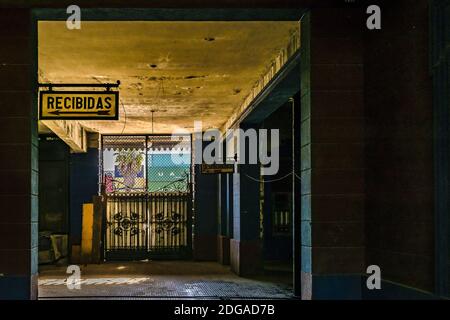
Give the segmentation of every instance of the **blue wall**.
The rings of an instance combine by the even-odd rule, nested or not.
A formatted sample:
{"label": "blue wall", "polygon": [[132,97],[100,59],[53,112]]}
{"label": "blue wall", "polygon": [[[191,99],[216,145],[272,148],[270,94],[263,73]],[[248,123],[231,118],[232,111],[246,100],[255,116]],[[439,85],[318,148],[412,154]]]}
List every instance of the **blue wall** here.
{"label": "blue wall", "polygon": [[92,202],[92,197],[98,194],[98,166],[99,162],[98,157],[98,149],[90,148],[87,153],[73,154],[70,155],[70,232],[70,237],[71,244],[81,244],[82,216],[82,207],[83,203]]}
{"label": "blue wall", "polygon": [[[218,180],[216,174],[201,174],[201,165],[195,164],[195,190],[194,213],[194,239],[193,243],[194,255],[195,260],[215,261],[217,258],[217,246],[218,224]],[[202,147],[204,148],[207,146],[208,142],[203,142]]]}
{"label": "blue wall", "polygon": [[200,165],[196,165],[195,183],[195,221],[194,225],[196,234],[211,236],[217,236],[217,228],[218,224],[217,217],[217,208],[218,206],[217,201],[218,183],[216,174],[202,174]]}

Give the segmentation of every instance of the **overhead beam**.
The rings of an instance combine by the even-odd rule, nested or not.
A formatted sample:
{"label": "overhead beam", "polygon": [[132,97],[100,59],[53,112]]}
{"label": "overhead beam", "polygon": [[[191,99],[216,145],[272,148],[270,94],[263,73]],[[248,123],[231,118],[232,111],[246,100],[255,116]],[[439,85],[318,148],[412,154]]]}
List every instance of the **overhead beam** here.
{"label": "overhead beam", "polygon": [[300,66],[299,62],[300,52],[298,54],[292,57],[291,61],[285,64],[283,68],[272,80],[266,87],[255,99],[252,103],[238,119],[237,122],[241,122],[249,124],[256,124],[261,122],[285,103],[300,90]]}
{"label": "overhead beam", "polygon": [[83,126],[77,121],[55,120],[42,120],[42,123],[46,126],[52,131],[69,146],[74,153],[83,153],[87,152],[87,147],[88,143],[87,138],[87,132]]}
{"label": "overhead beam", "polygon": [[[255,113],[256,107],[260,105],[263,101],[269,104],[278,103],[280,99],[287,95],[286,100],[298,90],[292,90],[292,84],[296,87],[300,88],[299,79],[292,78],[292,69],[297,68],[300,56],[299,50],[300,46],[300,25],[298,31],[292,34],[289,42],[276,58],[272,61],[264,74],[263,74],[239,107],[234,112],[225,123],[222,128],[222,131],[235,127],[245,120],[251,120],[245,122],[250,123],[264,117],[259,111]],[[290,86],[289,90],[285,90],[276,97],[272,96],[269,100],[268,96],[276,86],[281,87],[284,85],[279,86],[282,81],[286,87]],[[270,113],[274,111],[279,105],[273,105]],[[245,119],[252,113],[252,119]],[[289,75],[291,79],[283,81]],[[268,101],[272,99],[274,101]],[[279,104],[281,105],[284,101]]]}
{"label": "overhead beam", "polygon": [[[92,0],[86,1],[90,4],[82,4],[80,0],[76,2],[83,10],[82,14],[85,21],[128,21],[132,20],[137,21],[299,21],[304,12],[310,5],[302,6],[298,4],[290,8],[274,8],[273,3],[267,8],[224,8],[216,3],[216,8],[210,8],[210,4],[206,5],[209,8],[201,8],[196,4],[197,8],[180,8],[178,4],[171,8],[167,8],[167,0],[162,1],[163,5],[156,5],[152,8],[150,8],[157,1],[152,1],[152,5],[148,6],[149,2],[144,0],[146,8],[142,8],[142,4],[136,8],[113,8],[110,6],[106,8],[87,8],[92,5]],[[68,0],[67,5],[61,5],[59,9],[55,7],[58,5],[52,4],[50,8],[45,8],[45,6],[37,5],[33,7],[33,14],[37,19],[42,20],[65,21],[68,16],[65,8],[72,3]],[[274,0],[277,4],[280,0]],[[131,5],[128,1],[127,6]],[[242,3],[242,1],[236,0],[238,2]],[[12,3],[19,1],[15,0]]]}

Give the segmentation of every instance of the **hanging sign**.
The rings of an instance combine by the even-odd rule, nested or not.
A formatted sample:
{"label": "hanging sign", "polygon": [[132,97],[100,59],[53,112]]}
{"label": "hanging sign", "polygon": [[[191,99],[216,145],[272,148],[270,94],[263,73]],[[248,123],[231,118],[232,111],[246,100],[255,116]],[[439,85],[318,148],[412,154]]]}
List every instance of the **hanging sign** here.
{"label": "hanging sign", "polygon": [[201,173],[204,174],[219,174],[234,173],[234,164],[210,164],[202,163],[201,168]]}
{"label": "hanging sign", "polygon": [[40,91],[40,99],[39,120],[117,120],[119,115],[119,91],[114,91]]}

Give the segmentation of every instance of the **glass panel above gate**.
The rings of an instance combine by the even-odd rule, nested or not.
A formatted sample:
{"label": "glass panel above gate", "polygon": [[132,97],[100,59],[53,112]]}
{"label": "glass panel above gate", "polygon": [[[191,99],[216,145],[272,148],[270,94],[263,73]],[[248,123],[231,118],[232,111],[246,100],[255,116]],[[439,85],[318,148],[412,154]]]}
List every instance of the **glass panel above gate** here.
{"label": "glass panel above gate", "polygon": [[191,159],[190,138],[185,142],[182,136],[181,139],[171,140],[171,136],[148,136],[147,164],[147,175],[148,179],[147,183],[149,192],[188,192],[190,177]]}
{"label": "glass panel above gate", "polygon": [[189,192],[189,186],[191,179],[191,135],[104,135],[102,139],[102,180],[106,193],[110,194],[121,193],[178,192]]}
{"label": "glass panel above gate", "polygon": [[146,172],[145,168],[146,150],[146,136],[103,136],[102,141],[102,175],[106,193],[116,193],[146,192]]}

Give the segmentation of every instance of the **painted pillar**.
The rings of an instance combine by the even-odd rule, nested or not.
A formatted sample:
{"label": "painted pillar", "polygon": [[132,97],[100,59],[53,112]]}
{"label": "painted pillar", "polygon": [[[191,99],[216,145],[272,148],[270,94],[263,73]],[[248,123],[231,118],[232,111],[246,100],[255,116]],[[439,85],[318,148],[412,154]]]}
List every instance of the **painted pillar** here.
{"label": "painted pillar", "polygon": [[233,174],[228,174],[227,177],[227,192],[226,196],[227,214],[227,235],[231,240],[233,237],[233,223],[234,219],[233,210]]}
{"label": "painted pillar", "polygon": [[[262,245],[260,237],[260,205],[259,201],[260,185],[260,164],[247,164],[239,164],[238,168],[238,172],[233,174],[233,237],[230,242],[230,263],[232,271],[241,276],[252,275],[262,270]],[[248,143],[246,152],[248,160]],[[244,130],[249,128],[241,126]]]}
{"label": "painted pillar", "polygon": [[[219,174],[218,177],[218,227],[217,250],[217,258],[218,262],[224,265],[230,265],[230,246],[229,223],[230,219],[229,186],[229,178],[232,174]],[[226,157],[227,153],[225,140],[222,143],[222,149],[224,161],[226,161]]]}
{"label": "painted pillar", "polygon": [[32,42],[30,11],[23,9],[1,9],[0,14],[0,39],[1,43],[0,58],[0,145],[1,151],[0,156],[0,198],[2,209],[0,213],[0,299],[37,299],[38,249],[38,152],[37,107],[34,103],[35,98],[33,84],[37,82],[36,76],[33,72],[36,63],[35,58],[30,52],[35,53]]}
{"label": "painted pillar", "polygon": [[[412,7],[408,1],[390,1],[382,5],[382,29],[375,32],[367,30],[365,34],[364,52],[366,134],[366,210],[365,215],[366,233],[366,265],[378,265],[382,273],[382,290],[367,290],[368,298],[388,298],[402,296],[423,297],[424,292],[433,292],[436,272],[435,257],[445,264],[440,266],[442,272],[448,272],[450,265],[445,265],[450,253],[438,250],[434,252],[434,246],[443,244],[435,236],[440,235],[442,240],[448,241],[448,235],[440,233],[448,228],[449,209],[448,204],[448,177],[444,173],[449,165],[448,125],[449,109],[449,87],[445,88],[448,77],[448,50],[444,48],[450,43],[450,35],[448,25],[450,9],[448,1],[442,1],[443,6],[433,7],[432,1],[418,0]],[[446,32],[449,42],[441,43],[443,51],[435,51],[431,54],[430,44],[437,40],[443,40]],[[428,20],[429,11],[440,14]],[[433,81],[435,89],[442,90],[437,96],[433,95]],[[444,216],[433,216],[435,210],[443,212]],[[436,33],[429,33],[432,26],[437,27]],[[442,150],[433,155],[433,148]],[[446,289],[441,286],[437,292]],[[402,15],[408,19],[399,19]]]}
{"label": "painted pillar", "polygon": [[218,256],[218,262],[225,265],[229,265],[230,251],[230,238],[228,234],[228,214],[229,216],[227,199],[228,193],[228,174],[219,174],[218,177],[218,243],[217,241],[218,246],[217,250]]}
{"label": "painted pillar", "polygon": [[296,94],[290,101],[292,108],[292,127],[293,132],[292,137],[292,157],[293,161],[292,190],[292,212],[293,210],[292,217],[293,235],[292,239],[293,243],[293,286],[294,296],[301,297],[301,237],[301,178],[301,115],[300,94]]}
{"label": "painted pillar", "polygon": [[93,199],[98,193],[98,178],[99,168],[98,149],[94,148],[88,148],[88,153],[74,153],[70,155],[70,239],[71,245],[81,245],[82,221],[82,216],[83,204],[88,203],[92,203]]}
{"label": "painted pillar", "polygon": [[[193,256],[195,260],[204,261],[217,261],[217,234],[218,226],[217,211],[218,203],[217,205],[218,182],[217,175],[213,174],[201,174],[201,165],[197,164],[195,166],[195,200],[194,204],[195,208],[194,213],[194,227],[193,250]],[[207,146],[207,142],[203,142],[203,148]],[[198,144],[194,142],[196,147]],[[195,138],[196,134],[192,136]]]}
{"label": "painted pillar", "polygon": [[361,299],[361,278],[365,270],[364,217],[365,192],[364,187],[365,168],[364,155],[364,82],[362,33],[365,26],[363,11],[359,9],[314,9],[303,17],[301,25],[301,125],[301,245],[301,293],[303,299]]}

